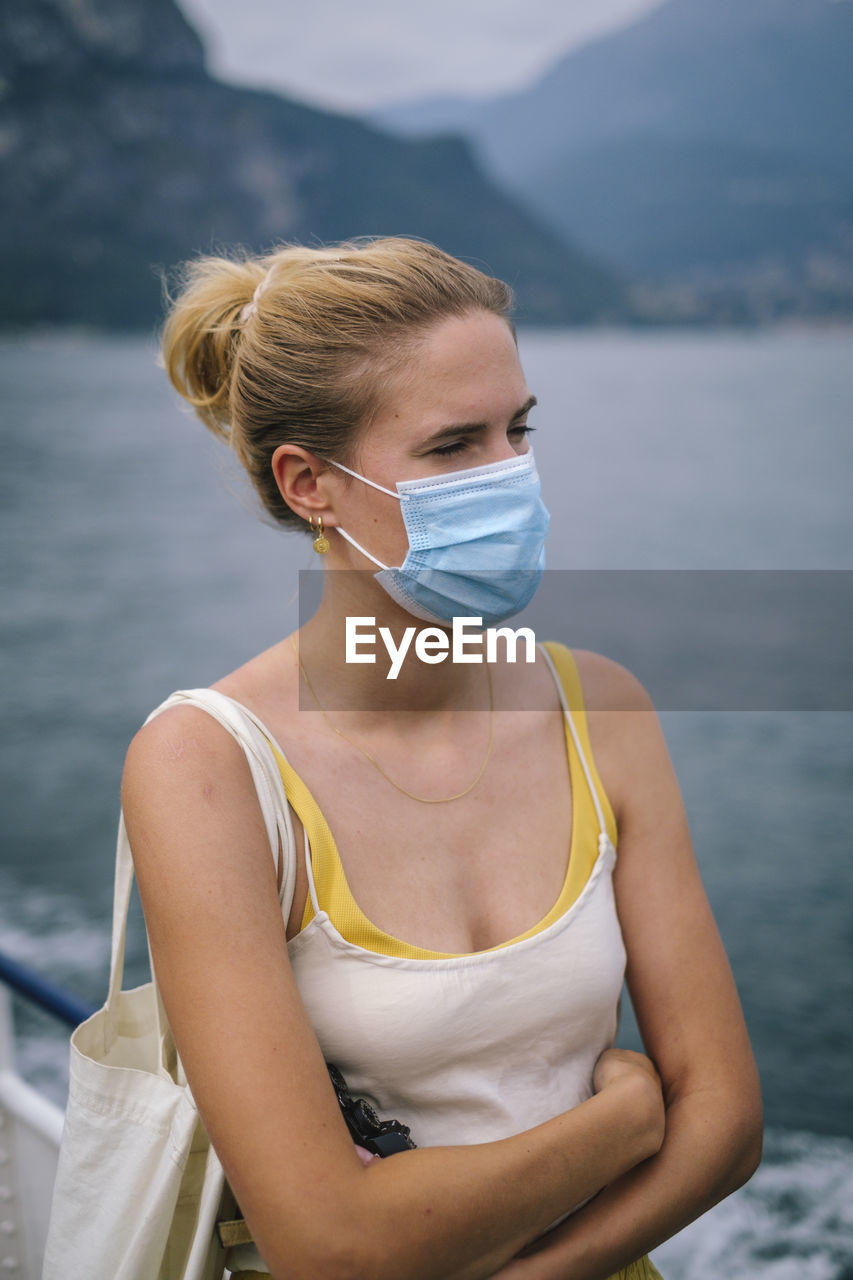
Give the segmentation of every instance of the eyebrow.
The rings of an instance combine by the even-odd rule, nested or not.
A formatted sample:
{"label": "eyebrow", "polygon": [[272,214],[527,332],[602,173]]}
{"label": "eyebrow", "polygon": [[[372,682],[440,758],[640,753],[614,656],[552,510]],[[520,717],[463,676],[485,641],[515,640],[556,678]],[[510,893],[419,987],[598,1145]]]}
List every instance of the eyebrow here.
{"label": "eyebrow", "polygon": [[[448,438],[462,434],[471,434],[477,432],[485,432],[488,428],[488,424],[483,422],[463,423],[448,425],[435,432],[421,442],[420,448],[426,448]],[[536,396],[531,395],[527,401],[516,411],[510,422],[515,422],[526,415],[538,402]]]}

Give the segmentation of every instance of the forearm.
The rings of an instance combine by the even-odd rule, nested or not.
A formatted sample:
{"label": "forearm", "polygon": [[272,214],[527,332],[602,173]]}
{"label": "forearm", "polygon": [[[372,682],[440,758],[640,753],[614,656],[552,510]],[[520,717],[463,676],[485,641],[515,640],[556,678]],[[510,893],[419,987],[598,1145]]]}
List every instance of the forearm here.
{"label": "forearm", "polygon": [[259,1246],[273,1276],[285,1280],[306,1276],[369,1276],[374,1280],[485,1280],[571,1207],[597,1191],[660,1145],[660,1119],[639,1088],[629,1081],[602,1092],[580,1106],[524,1134],[501,1141],[466,1147],[430,1148],[404,1153],[359,1169],[344,1197],[337,1193],[327,1214],[322,1188],[314,1204],[313,1226],[294,1250],[294,1235],[256,1229]]}
{"label": "forearm", "polygon": [[711,1091],[696,1091],[673,1103],[667,1110],[666,1137],[659,1153],[616,1180],[579,1212],[497,1275],[504,1280],[605,1280],[670,1237],[741,1185],[754,1171],[760,1152],[760,1111],[757,1105],[743,1105]]}

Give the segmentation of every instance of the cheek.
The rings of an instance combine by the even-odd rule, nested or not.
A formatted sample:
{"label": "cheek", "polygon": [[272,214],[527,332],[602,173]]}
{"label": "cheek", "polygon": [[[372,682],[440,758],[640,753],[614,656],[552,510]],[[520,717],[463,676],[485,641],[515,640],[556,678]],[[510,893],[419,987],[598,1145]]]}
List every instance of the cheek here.
{"label": "cheek", "polygon": [[386,505],[379,512],[373,511],[374,523],[372,527],[375,539],[382,538],[383,551],[379,556],[387,563],[393,565],[401,565],[409,547],[408,537],[400,504],[389,498]]}
{"label": "cheek", "polygon": [[390,496],[371,490],[362,495],[351,492],[348,496],[345,512],[339,522],[354,537],[373,555],[388,565],[400,565],[405,557],[409,544],[400,502]]}

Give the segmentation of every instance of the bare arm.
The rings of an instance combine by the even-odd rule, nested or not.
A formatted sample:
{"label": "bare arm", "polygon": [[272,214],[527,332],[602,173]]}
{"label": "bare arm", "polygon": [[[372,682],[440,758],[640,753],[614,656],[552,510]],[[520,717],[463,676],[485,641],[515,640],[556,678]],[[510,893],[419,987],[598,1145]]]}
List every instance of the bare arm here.
{"label": "bare arm", "polygon": [[618,909],[628,956],[627,980],[644,1043],[662,1078],[666,1108],[666,1135],[659,1153],[625,1174],[532,1250],[500,1272],[501,1280],[603,1280],[681,1229],[750,1178],[761,1155],[761,1103],[757,1074],[732,976],[696,867],[681,798],[656,715],[644,691],[628,673],[593,655],[578,656],[588,699],[634,709],[591,713],[590,730],[602,780],[616,808],[620,834],[615,883]]}
{"label": "bare arm", "polygon": [[359,1159],[337,1108],[319,1048],[292,977],[269,847],[241,748],[202,711],[179,707],[161,715],[137,735],[128,756],[122,797],[157,975],[186,1075],[223,1166],[272,1274],[278,1278],[473,1280],[491,1275],[572,1205],[605,1186],[659,1147],[664,1113],[659,1088],[651,1073],[637,1068],[616,1071],[595,1098],[514,1139],[467,1147],[424,1149],[365,1164]]}

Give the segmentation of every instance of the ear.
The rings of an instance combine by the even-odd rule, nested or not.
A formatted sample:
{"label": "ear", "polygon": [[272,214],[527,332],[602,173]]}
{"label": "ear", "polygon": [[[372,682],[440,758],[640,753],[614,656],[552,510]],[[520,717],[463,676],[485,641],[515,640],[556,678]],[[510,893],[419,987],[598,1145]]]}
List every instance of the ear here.
{"label": "ear", "polygon": [[301,518],[307,521],[311,517],[322,516],[327,528],[335,524],[326,490],[325,478],[329,471],[328,464],[300,446],[284,444],[275,449],[271,462],[274,477],[281,496],[290,508]]}

